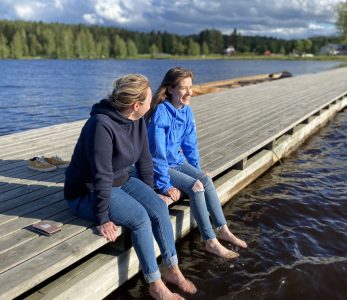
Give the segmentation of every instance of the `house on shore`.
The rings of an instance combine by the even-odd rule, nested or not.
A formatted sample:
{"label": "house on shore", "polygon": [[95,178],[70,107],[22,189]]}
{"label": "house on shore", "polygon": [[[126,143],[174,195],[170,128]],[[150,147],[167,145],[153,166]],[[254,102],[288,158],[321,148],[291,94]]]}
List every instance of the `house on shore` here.
{"label": "house on shore", "polygon": [[227,55],[231,55],[236,53],[236,50],[234,46],[231,45],[229,46],[225,49],[224,50],[224,54]]}
{"label": "house on shore", "polygon": [[347,55],[347,46],[345,45],[338,44],[328,43],[320,49],[320,55]]}

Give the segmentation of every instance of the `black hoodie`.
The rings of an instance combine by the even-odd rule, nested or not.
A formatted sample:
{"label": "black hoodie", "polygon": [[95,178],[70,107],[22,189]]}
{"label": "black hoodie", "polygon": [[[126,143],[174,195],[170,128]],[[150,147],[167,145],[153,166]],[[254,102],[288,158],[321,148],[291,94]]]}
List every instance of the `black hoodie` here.
{"label": "black hoodie", "polygon": [[146,125],[143,118],[135,121],[130,120],[121,115],[115,108],[113,108],[108,100],[103,100],[93,106],[91,112],[91,116],[83,127],[72,156],[70,164],[66,171],[66,176],[64,188],[64,195],[65,199],[72,201],[77,198],[86,195],[90,190],[94,190],[97,201],[94,210],[97,224],[101,225],[109,221],[109,214],[108,209],[112,186],[119,186],[125,183],[129,177],[129,167],[135,163],[140,177],[149,186],[153,187],[153,168],[152,161],[148,146],[148,141]]}

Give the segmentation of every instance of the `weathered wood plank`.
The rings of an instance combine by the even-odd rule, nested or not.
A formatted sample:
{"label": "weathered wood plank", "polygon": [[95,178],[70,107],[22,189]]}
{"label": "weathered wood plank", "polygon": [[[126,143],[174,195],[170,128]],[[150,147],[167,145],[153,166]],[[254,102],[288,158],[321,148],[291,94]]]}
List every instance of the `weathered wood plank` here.
{"label": "weathered wood plank", "polygon": [[[49,218],[53,221],[58,221],[56,216],[64,212],[67,214],[72,214],[65,201],[61,200],[50,205],[29,213],[17,218],[11,220],[0,226],[0,244],[2,244],[2,239],[3,237],[11,235],[16,232],[28,226],[41,220]],[[4,243],[3,247],[6,247],[7,243]]]}
{"label": "weathered wood plank", "polygon": [[[107,243],[106,239],[102,238],[94,233],[96,229],[94,228],[90,228],[63,242],[33,258],[22,263],[15,268],[10,269],[6,272],[0,274],[0,299],[8,299],[20,294],[48,278],[85,256],[89,254]],[[118,234],[122,234],[123,230],[121,227]]]}
{"label": "weathered wood plank", "polygon": [[68,224],[63,226],[61,231],[51,236],[39,235],[35,238],[17,247],[15,247],[7,251],[0,254],[0,274],[29,259],[36,256],[45,251],[82,232],[92,225],[92,222],[79,218],[74,221],[73,224]]}
{"label": "weathered wood plank", "polygon": [[20,216],[26,215],[27,214],[32,213],[40,209],[55,203],[63,200],[63,193],[59,187],[59,191],[55,193],[50,194],[50,193],[44,197],[37,199],[33,198],[31,201],[27,202],[23,201],[23,205],[21,205],[12,209],[6,211],[0,214],[0,226],[2,224],[18,218]]}
{"label": "weathered wood plank", "polygon": [[[213,154],[217,150],[220,152],[230,152],[230,150],[234,149],[233,142],[242,139],[248,139],[253,136],[256,136],[264,131],[268,133],[268,139],[274,139],[307,118],[312,112],[305,107],[299,106],[297,104],[288,105],[288,108],[279,111],[266,119],[255,121],[252,126],[250,121],[246,124],[240,124],[241,129],[236,130],[228,129],[223,131],[221,128],[219,131],[220,133],[212,136],[205,140],[203,144],[200,144],[200,149],[201,157],[210,156],[209,159],[213,161]],[[244,144],[244,148],[248,148],[248,144]],[[235,146],[239,147],[239,143],[237,141]],[[271,128],[271,130],[266,131],[266,128]],[[259,149],[264,145],[259,144]],[[252,149],[253,152],[258,149]],[[223,161],[219,161],[222,165]]]}
{"label": "weathered wood plank", "polygon": [[[57,176],[51,177],[49,181],[29,181],[25,182],[24,180],[21,181],[26,183],[21,186],[16,188],[0,194],[0,203],[14,198],[19,197],[44,188],[53,186],[57,186],[59,182],[63,182],[65,177],[64,174],[57,174]],[[64,185],[62,184],[60,185],[58,185],[58,186],[62,187]],[[8,183],[11,184],[11,182]]]}
{"label": "weathered wood plank", "polygon": [[[27,227],[42,220],[45,220],[45,218],[40,219],[34,218],[21,218],[16,222],[11,222],[12,227],[18,227],[17,223],[21,223],[22,227],[20,230],[14,231],[11,235],[7,235],[0,238],[0,254],[21,246],[23,244],[36,238],[39,234],[32,231],[26,229],[25,227]],[[73,214],[71,210],[66,208],[60,213],[58,208],[55,212],[55,215],[49,217],[48,221],[60,227],[64,224],[72,222],[79,217]],[[6,225],[5,229],[9,227],[7,223]]]}

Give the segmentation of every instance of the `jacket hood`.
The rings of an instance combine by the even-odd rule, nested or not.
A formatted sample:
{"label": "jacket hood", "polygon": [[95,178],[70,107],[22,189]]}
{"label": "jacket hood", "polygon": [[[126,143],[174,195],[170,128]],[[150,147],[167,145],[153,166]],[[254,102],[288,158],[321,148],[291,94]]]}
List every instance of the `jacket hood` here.
{"label": "jacket hood", "polygon": [[90,114],[92,116],[97,114],[101,114],[106,115],[116,122],[122,124],[128,124],[132,122],[131,120],[126,118],[116,109],[115,109],[107,99],[104,99],[100,101],[100,102],[93,105]]}

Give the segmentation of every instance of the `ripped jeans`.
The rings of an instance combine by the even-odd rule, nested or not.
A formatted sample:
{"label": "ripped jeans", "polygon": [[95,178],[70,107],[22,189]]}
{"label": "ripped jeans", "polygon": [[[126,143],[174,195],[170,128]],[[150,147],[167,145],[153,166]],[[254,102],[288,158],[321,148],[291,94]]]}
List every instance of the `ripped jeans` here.
{"label": "ripped jeans", "polygon": [[[203,240],[207,240],[216,238],[216,235],[213,229],[209,217],[209,213],[211,216],[215,227],[221,227],[227,223],[224,216],[219,199],[214,186],[212,179],[201,170],[196,168],[185,161],[184,163],[176,168],[169,168],[170,181],[172,185],[189,196],[192,213],[197,223],[199,229],[202,236]],[[204,186],[199,185],[197,181],[198,179]]]}

